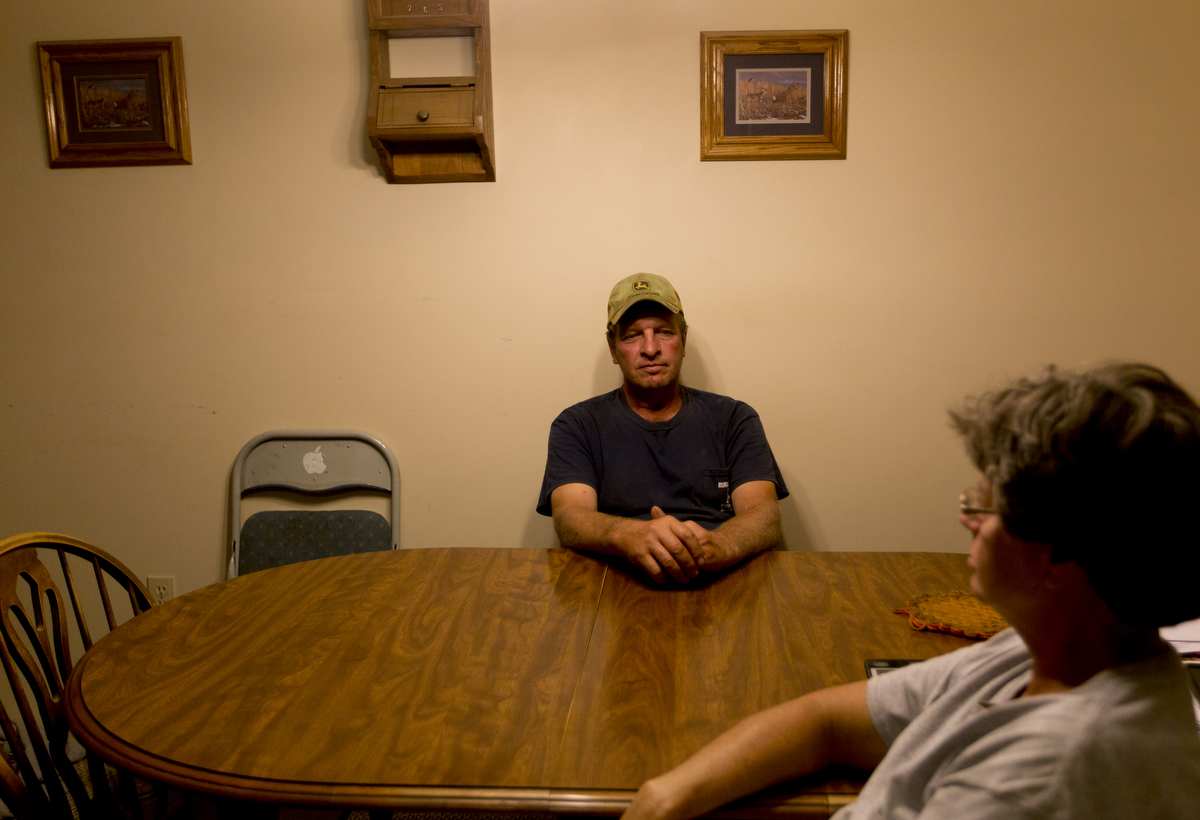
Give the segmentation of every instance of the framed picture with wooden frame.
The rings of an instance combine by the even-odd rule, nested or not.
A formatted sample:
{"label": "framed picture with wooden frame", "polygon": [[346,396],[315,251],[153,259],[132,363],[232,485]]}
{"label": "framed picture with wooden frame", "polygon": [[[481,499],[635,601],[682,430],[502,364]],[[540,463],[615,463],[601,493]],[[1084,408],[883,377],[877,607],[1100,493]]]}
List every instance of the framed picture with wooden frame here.
{"label": "framed picture with wooden frame", "polygon": [[37,46],[42,82],[51,168],[176,164],[192,164],[181,37],[168,38],[55,42],[39,42]]}
{"label": "framed picture with wooden frame", "polygon": [[846,158],[846,131],[848,31],[844,30],[805,31],[701,32],[701,160],[765,160],[842,159]]}

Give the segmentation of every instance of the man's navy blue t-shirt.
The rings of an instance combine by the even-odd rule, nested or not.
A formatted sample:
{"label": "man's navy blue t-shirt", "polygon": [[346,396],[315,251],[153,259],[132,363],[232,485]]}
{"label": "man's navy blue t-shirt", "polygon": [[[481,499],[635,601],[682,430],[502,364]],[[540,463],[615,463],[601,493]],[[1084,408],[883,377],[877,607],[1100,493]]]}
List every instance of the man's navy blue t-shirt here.
{"label": "man's navy blue t-shirt", "polygon": [[583,483],[596,489],[599,512],[649,521],[652,505],[681,520],[693,520],[710,531],[733,516],[731,491],[745,482],[761,480],[774,482],[780,500],[789,494],[767,441],[759,417],[749,405],[727,397],[681,386],[683,405],[672,419],[662,422],[645,421],[629,407],[621,388],[566,408],[551,424],[547,464],[536,512],[551,516],[550,494],[564,484]]}

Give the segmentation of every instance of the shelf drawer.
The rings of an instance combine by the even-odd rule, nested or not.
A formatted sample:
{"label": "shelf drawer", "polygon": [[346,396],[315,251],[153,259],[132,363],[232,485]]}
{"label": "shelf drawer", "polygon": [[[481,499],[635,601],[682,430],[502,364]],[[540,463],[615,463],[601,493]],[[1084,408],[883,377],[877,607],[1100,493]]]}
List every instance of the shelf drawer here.
{"label": "shelf drawer", "polygon": [[[473,123],[474,88],[470,86],[444,88],[380,88],[376,121],[376,129],[420,129],[438,127],[469,126]],[[417,114],[422,111],[428,112],[428,117],[422,121]]]}

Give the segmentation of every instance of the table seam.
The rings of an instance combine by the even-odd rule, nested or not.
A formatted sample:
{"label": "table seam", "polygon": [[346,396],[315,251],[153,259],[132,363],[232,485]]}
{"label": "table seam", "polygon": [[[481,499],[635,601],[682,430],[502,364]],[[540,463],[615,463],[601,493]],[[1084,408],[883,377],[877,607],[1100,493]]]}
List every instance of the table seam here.
{"label": "table seam", "polygon": [[599,613],[610,568],[605,563],[599,590],[595,602],[592,621],[590,625],[576,679],[572,691],[571,701],[567,713],[559,743],[554,760],[557,768],[567,735],[583,675],[586,668],[586,662],[590,652],[590,647]]}

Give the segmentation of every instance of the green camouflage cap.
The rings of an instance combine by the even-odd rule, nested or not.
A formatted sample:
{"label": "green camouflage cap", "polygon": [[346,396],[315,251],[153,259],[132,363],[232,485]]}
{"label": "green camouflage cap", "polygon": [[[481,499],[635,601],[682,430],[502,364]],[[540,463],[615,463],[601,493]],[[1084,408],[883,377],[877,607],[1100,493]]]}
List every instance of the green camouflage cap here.
{"label": "green camouflage cap", "polygon": [[674,313],[682,313],[681,301],[677,292],[666,278],[651,273],[636,273],[623,279],[614,286],[608,301],[608,325],[615,325],[628,309],[636,303],[647,299],[660,303]]}

